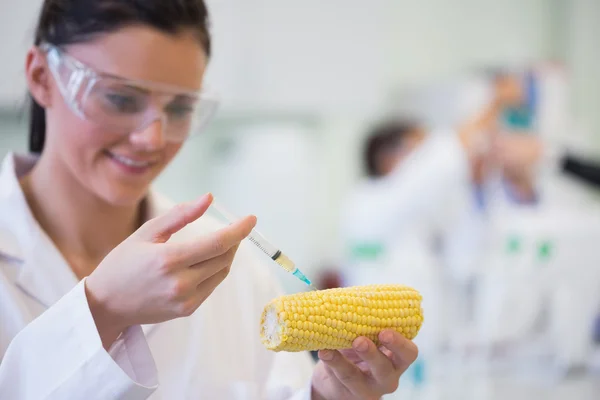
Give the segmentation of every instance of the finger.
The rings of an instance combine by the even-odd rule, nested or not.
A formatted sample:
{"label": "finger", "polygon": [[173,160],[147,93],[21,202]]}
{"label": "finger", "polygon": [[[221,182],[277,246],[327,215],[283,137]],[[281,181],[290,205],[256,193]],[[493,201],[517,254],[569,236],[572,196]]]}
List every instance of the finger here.
{"label": "finger", "polygon": [[256,217],[252,216],[248,216],[209,235],[202,238],[191,241],[171,244],[169,251],[173,253],[173,258],[176,263],[188,266],[194,265],[226,253],[232,248],[239,245],[242,240],[248,236],[256,224]]}
{"label": "finger", "polygon": [[237,245],[231,248],[224,254],[212,259],[194,265],[189,268],[191,274],[193,274],[194,280],[197,286],[214,275],[225,269],[229,269],[232,265],[239,246]]}
{"label": "finger", "polygon": [[335,376],[345,388],[359,398],[367,398],[372,394],[365,374],[353,363],[348,360],[339,352],[335,350],[321,350],[318,354],[320,359],[329,367]]}
{"label": "finger", "polygon": [[200,284],[193,293],[182,301],[176,301],[176,309],[180,317],[184,317],[189,316],[195,312],[210,296],[216,288],[225,278],[229,272],[229,268],[221,270]]}
{"label": "finger", "polygon": [[379,339],[384,346],[391,351],[392,355],[391,360],[395,368],[403,372],[417,359],[418,353],[418,348],[413,342],[405,338],[399,333],[393,330],[384,330],[379,335]]}
{"label": "finger", "polygon": [[229,266],[220,270],[214,274],[210,277],[201,282],[197,287],[197,291],[201,297],[203,293],[206,293],[206,297],[213,293],[213,292],[226,278],[231,270],[231,266]]}
{"label": "finger", "polygon": [[380,384],[384,385],[389,381],[389,377],[395,373],[395,368],[392,363],[392,362],[387,356],[377,349],[377,346],[370,340],[364,337],[357,337],[352,344],[352,345],[358,356],[367,363],[374,379]]}
{"label": "finger", "polygon": [[203,215],[210,206],[214,197],[210,194],[206,194],[194,202],[182,203],[174,207],[165,214],[152,219],[143,224],[136,232],[136,236],[146,240],[158,243],[163,243],[169,240],[172,235],[180,230]]}
{"label": "finger", "polygon": [[189,267],[178,270],[176,275],[173,280],[174,284],[171,288],[170,298],[174,300],[179,300],[194,296],[197,291],[200,284],[219,272],[224,269],[230,268],[237,250],[238,246],[235,246],[223,255]]}
{"label": "finger", "polygon": [[350,399],[355,397],[351,391],[345,386],[340,381],[336,376],[332,368],[328,364],[323,363],[324,370],[326,371],[328,380],[330,381],[333,391],[333,392],[337,394],[339,399]]}
{"label": "finger", "polygon": [[227,276],[230,270],[230,266],[219,271],[196,286],[195,291],[182,302],[176,302],[177,304],[178,314],[183,317],[189,316],[208,299],[221,282],[222,283]]}

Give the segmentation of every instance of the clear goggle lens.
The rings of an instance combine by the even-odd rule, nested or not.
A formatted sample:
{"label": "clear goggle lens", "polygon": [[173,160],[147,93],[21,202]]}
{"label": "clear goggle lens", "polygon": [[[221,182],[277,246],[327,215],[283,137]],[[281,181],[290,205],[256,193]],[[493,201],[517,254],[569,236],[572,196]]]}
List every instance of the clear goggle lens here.
{"label": "clear goggle lens", "polygon": [[188,137],[199,133],[213,117],[218,107],[218,99],[206,91],[194,92],[156,83],[131,80],[99,74],[83,64],[52,46],[44,46],[48,56],[48,64],[64,98],[71,109],[82,118],[101,124],[112,131],[127,134],[142,130],[155,121],[160,120],[167,141],[183,141]]}

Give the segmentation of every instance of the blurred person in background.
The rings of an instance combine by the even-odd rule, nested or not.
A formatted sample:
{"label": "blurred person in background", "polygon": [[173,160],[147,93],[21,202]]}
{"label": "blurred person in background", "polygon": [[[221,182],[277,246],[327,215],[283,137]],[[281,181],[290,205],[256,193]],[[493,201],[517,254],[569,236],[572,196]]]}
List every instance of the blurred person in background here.
{"label": "blurred person in background", "polygon": [[[390,120],[377,125],[366,140],[363,151],[363,161],[366,178],[355,187],[345,204],[341,231],[344,236],[345,250],[348,256],[343,271],[343,285],[351,285],[374,281],[385,282],[397,269],[388,270],[384,268],[382,263],[390,256],[390,252],[398,245],[409,245],[406,236],[418,237],[417,230],[421,228],[426,231],[424,224],[430,220],[435,220],[434,215],[437,211],[438,202],[435,190],[440,187],[440,183],[431,179],[443,174],[444,159],[436,156],[444,155],[449,148],[446,143],[454,143],[451,138],[440,135],[433,138],[420,126],[411,121],[397,120]],[[413,165],[418,158],[428,169],[410,169],[406,164]],[[455,170],[464,167],[460,159]],[[461,176],[462,171],[451,175],[455,178]],[[450,154],[448,164],[458,160],[452,159]],[[420,244],[420,240],[415,240],[414,245]],[[409,254],[417,254],[416,249]],[[432,154],[427,154],[426,150],[430,150]]]}
{"label": "blurred person in background", "polygon": [[[490,150],[493,139],[506,129],[506,124],[521,129],[528,129],[531,125],[522,104],[523,89],[519,81],[512,75],[502,73],[495,76],[493,84],[493,97],[479,112],[459,127],[442,131],[429,131],[413,121],[394,118],[378,123],[368,135],[363,147],[364,178],[350,193],[343,212],[341,229],[349,258],[344,271],[346,285],[365,280],[380,278],[358,268],[351,267],[352,260],[375,261],[389,253],[389,248],[401,245],[398,236],[409,242],[423,232],[430,236],[433,227],[440,229],[451,225],[448,221],[456,221],[457,212],[472,212],[474,198],[476,207],[481,207],[484,187],[492,178],[495,167]],[[534,184],[527,171],[507,170],[501,172],[505,194],[517,203],[531,202],[535,197]]]}
{"label": "blurred person in background", "polygon": [[[475,116],[454,130],[428,132],[416,123],[399,119],[392,119],[375,126],[366,139],[363,151],[363,160],[366,177],[350,193],[342,213],[342,232],[345,254],[341,273],[344,286],[391,281],[415,286],[424,293],[424,307],[428,312],[428,322],[418,340],[422,350],[443,347],[449,335],[448,329],[472,302],[473,282],[485,248],[489,225],[490,202],[501,203],[509,208],[536,204],[535,182],[530,174],[507,170],[498,172],[490,154],[490,142],[508,125],[526,129],[531,126],[522,105],[523,93],[521,83],[510,75],[500,74],[493,81],[493,98]],[[493,212],[498,213],[500,208],[495,205]]]}
{"label": "blurred person in background", "polygon": [[423,354],[424,344],[428,342],[426,353],[438,347],[445,336],[441,321],[444,314],[443,300],[445,296],[440,255],[440,241],[446,228],[454,223],[457,217],[462,216],[469,204],[471,193],[472,168],[480,156],[481,141],[489,134],[486,128],[496,111],[492,107],[455,131],[428,132],[416,122],[393,118],[376,125],[365,142],[363,160],[366,177],[351,192],[342,210],[341,230],[345,253],[341,271],[343,285],[358,285],[370,283],[396,282],[413,286],[424,294],[423,306],[428,312],[428,322],[417,339]]}
{"label": "blurred person in background", "polygon": [[[499,268],[492,274],[484,275],[486,282],[481,285],[478,304],[485,304],[486,300],[498,304],[493,313],[488,306],[481,307],[480,316],[493,315],[497,322],[482,318],[489,331],[503,331],[502,336],[492,332],[495,342],[527,347],[537,346],[542,353],[551,354],[560,369],[583,366],[587,361],[592,335],[592,326],[600,306],[600,277],[595,248],[598,238],[597,206],[587,199],[582,186],[575,185],[575,181],[581,181],[592,187],[600,186],[600,164],[557,146],[555,140],[566,133],[557,131],[575,128],[564,124],[570,119],[561,115],[562,93],[552,70],[546,78],[542,72],[538,71],[539,77],[529,73],[522,75],[498,75],[495,86],[510,101],[501,113],[502,129],[490,141],[489,162],[497,172],[492,181],[500,182],[516,208],[497,208],[498,202],[490,204],[490,233],[510,232],[503,261],[497,255],[496,265],[504,263],[504,273]],[[567,346],[560,339],[567,334],[566,327],[580,326],[571,336],[571,340]],[[503,286],[505,291],[499,297],[492,293]],[[572,312],[575,303],[583,305]],[[533,248],[527,250],[522,248],[525,244]],[[543,242],[537,250],[532,247]]]}
{"label": "blurred person in background", "polygon": [[363,336],[356,339],[352,350],[319,352],[320,361],[314,366],[308,353],[269,352],[261,344],[257,324],[264,305],[282,292],[274,275],[242,241],[257,223],[251,215],[225,228],[205,214],[212,201],[210,194],[190,203],[175,205],[150,189],[153,181],[179,152],[189,134],[201,128],[214,111],[215,99],[204,89],[203,80],[211,49],[207,10],[202,0],[161,1],[105,0],[47,0],[43,3],[33,46],[28,50],[25,66],[32,106],[30,118],[30,154],[8,154],[0,172],[0,397],[4,399],[177,399],[195,397],[215,399],[243,398],[357,400],[376,398],[396,390],[400,376],[417,357],[417,347],[396,331],[381,332],[382,349]]}

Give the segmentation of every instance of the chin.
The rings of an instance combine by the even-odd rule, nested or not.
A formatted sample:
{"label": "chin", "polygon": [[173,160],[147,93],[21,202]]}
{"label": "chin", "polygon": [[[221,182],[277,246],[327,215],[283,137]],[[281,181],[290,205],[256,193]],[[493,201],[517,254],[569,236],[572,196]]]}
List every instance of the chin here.
{"label": "chin", "polygon": [[127,174],[119,173],[122,171],[106,170],[102,171],[102,175],[98,176],[99,180],[98,185],[94,188],[99,197],[103,199],[109,204],[119,207],[126,207],[137,206],[147,195],[153,181],[162,169],[162,166],[146,171],[142,174]]}
{"label": "chin", "polygon": [[149,185],[139,187],[125,187],[120,184],[113,184],[111,187],[101,191],[97,191],[98,197],[102,198],[105,202],[116,207],[133,207],[138,205],[148,193],[149,189]]}

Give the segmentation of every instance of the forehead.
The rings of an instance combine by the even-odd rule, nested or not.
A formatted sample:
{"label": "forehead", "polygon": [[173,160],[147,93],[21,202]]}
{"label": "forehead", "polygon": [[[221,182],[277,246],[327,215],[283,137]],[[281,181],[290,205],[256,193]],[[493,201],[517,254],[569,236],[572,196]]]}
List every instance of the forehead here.
{"label": "forehead", "polygon": [[139,26],[124,28],[115,32],[102,35],[92,41],[70,45],[68,49],[69,54],[98,71],[104,73],[129,79],[147,81],[176,86],[193,90],[201,88],[203,77],[207,62],[207,57],[200,43],[191,32],[182,32],[176,35],[161,32],[151,28]]}

